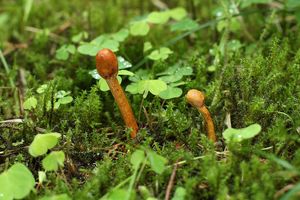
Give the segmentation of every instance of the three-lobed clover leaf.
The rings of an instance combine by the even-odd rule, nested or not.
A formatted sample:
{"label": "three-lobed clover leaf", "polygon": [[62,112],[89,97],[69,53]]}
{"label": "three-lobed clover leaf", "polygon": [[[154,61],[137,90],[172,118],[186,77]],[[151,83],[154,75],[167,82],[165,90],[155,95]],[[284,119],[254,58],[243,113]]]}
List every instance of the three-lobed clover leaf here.
{"label": "three-lobed clover leaf", "polygon": [[233,128],[229,128],[224,131],[222,135],[226,141],[227,142],[240,142],[244,140],[252,138],[258,134],[261,130],[261,126],[258,124],[253,124],[249,126],[244,128],[238,129]]}
{"label": "three-lobed clover leaf", "polygon": [[40,156],[46,154],[48,150],[49,149],[53,148],[58,142],[58,140],[61,136],[61,134],[53,132],[54,133],[38,134],[34,137],[34,138],[33,142],[30,144],[29,149],[29,153],[34,157]]}
{"label": "three-lobed clover leaf", "polygon": [[173,53],[173,51],[166,47],[162,47],[158,49],[151,52],[149,56],[148,54],[148,58],[155,61],[159,60],[163,60],[162,61],[167,59],[169,56],[169,55]]}
{"label": "three-lobed clover leaf", "polygon": [[29,169],[24,165],[20,163],[15,163],[15,164],[11,166],[8,170],[0,174],[0,199],[7,200],[18,199],[22,199],[27,196],[30,192],[30,191],[34,189],[35,181],[33,176]]}
{"label": "three-lobed clover leaf", "polygon": [[158,95],[163,91],[167,89],[167,85],[164,81],[160,80],[141,80],[132,83],[126,87],[126,91],[130,92],[132,94],[143,94],[143,97],[146,98],[149,92],[154,95]]}
{"label": "three-lobed clover leaf", "polygon": [[110,37],[106,35],[102,35],[89,42],[90,43],[85,43],[79,46],[77,50],[78,50],[79,53],[86,55],[95,56],[99,50],[103,49],[104,48],[108,48],[115,52],[119,50],[119,42],[110,38]]}
{"label": "three-lobed clover leaf", "polygon": [[60,47],[60,48],[56,50],[55,58],[59,60],[66,60],[68,59],[70,54],[74,54],[76,50],[75,46],[71,44],[67,44],[69,45],[64,45]]}
{"label": "three-lobed clover leaf", "polygon": [[150,23],[157,24],[163,24],[167,23],[170,19],[173,19],[177,21],[182,19],[186,17],[187,13],[185,9],[181,7],[178,7],[176,8],[164,11],[156,12],[158,11],[151,12],[147,17],[146,21]]}

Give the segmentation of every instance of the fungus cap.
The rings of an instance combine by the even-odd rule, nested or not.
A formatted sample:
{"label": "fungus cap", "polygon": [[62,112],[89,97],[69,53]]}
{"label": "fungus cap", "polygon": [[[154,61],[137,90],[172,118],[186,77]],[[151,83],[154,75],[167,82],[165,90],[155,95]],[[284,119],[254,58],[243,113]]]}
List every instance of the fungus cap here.
{"label": "fungus cap", "polygon": [[96,66],[97,70],[101,77],[102,77],[105,79],[112,77],[116,77],[116,76],[118,72],[118,61],[116,56],[110,49],[106,49],[106,48],[99,51],[96,56]]}
{"label": "fungus cap", "polygon": [[204,106],[204,102],[205,98],[202,92],[199,91],[195,89],[191,89],[191,91],[190,89],[186,95],[186,98],[189,104],[190,104],[195,107],[199,108]]}

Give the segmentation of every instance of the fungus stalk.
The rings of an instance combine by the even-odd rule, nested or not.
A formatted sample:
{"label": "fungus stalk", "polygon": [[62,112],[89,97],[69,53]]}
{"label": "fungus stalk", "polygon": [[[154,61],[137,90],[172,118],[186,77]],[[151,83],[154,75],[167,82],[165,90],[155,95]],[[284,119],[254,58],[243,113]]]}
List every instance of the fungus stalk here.
{"label": "fungus stalk", "polygon": [[138,130],[138,126],[131,107],[122,88],[119,83],[117,79],[118,69],[118,63],[116,55],[110,50],[108,49],[102,49],[97,53],[96,58],[96,66],[97,70],[101,77],[105,79],[116,102],[118,106],[121,113],[123,119],[127,127],[132,129],[131,133],[131,138],[135,138]]}
{"label": "fungus stalk", "polygon": [[186,96],[186,98],[189,104],[198,109],[198,110],[202,115],[204,119],[206,124],[206,128],[208,136],[208,138],[214,142],[216,142],[216,137],[213,120],[212,119],[210,114],[209,111],[205,105],[205,98],[202,92],[199,91],[195,89],[190,89],[192,90],[189,90]]}

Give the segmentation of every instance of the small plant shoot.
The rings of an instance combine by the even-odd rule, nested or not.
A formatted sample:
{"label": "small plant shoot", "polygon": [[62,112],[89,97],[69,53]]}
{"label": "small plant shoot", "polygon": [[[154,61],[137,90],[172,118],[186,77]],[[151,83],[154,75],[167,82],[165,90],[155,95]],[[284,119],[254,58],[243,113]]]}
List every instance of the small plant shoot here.
{"label": "small plant shoot", "polygon": [[244,140],[250,139],[254,137],[259,134],[261,130],[261,126],[258,124],[253,124],[249,126],[244,128],[239,129],[231,128],[226,129],[222,134],[226,142],[240,142]]}

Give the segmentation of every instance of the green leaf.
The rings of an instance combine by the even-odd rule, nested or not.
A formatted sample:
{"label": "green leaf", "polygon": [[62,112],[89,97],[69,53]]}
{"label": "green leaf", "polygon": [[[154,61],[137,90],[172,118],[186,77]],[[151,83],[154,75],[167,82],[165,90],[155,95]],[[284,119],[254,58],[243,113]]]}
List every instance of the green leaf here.
{"label": "green leaf", "polygon": [[169,87],[165,90],[159,93],[159,97],[161,97],[163,99],[170,99],[180,97],[182,94],[182,90],[179,88],[167,86]]}
{"label": "green leaf", "polygon": [[58,100],[59,99],[64,97],[70,94],[70,91],[67,92],[63,90],[58,91],[55,95],[55,96]]}
{"label": "green leaf", "polygon": [[169,49],[170,48],[165,47],[161,47],[160,49],[152,51],[150,54],[149,56],[148,54],[149,59],[154,60],[163,60],[167,59],[169,55],[173,53],[174,52]]}
{"label": "green leaf", "polygon": [[24,11],[23,21],[25,22],[27,21],[31,11],[33,3],[33,0],[25,0]]}
{"label": "green leaf", "polygon": [[169,21],[170,16],[168,12],[152,12],[148,15],[147,20],[147,22],[155,24],[164,24]]}
{"label": "green leaf", "polygon": [[124,28],[118,31],[118,32],[111,35],[112,39],[119,42],[123,42],[128,36],[129,34],[129,30]]}
{"label": "green leaf", "polygon": [[59,60],[67,60],[69,58],[69,54],[74,54],[76,50],[75,46],[73,45],[65,45],[61,46],[58,50],[56,50],[55,58]]}
{"label": "green leaf", "polygon": [[38,134],[34,137],[34,138],[33,142],[30,144],[29,149],[29,153],[34,157],[40,156],[45,154],[48,150],[49,149],[53,148],[58,142],[58,140],[61,136],[61,134],[53,132],[54,133]]}
{"label": "green leaf", "polygon": [[118,73],[118,75],[124,75],[128,76],[132,76],[135,74],[133,72],[126,70],[119,70]]}
{"label": "green leaf", "polygon": [[118,61],[118,64],[119,70],[122,69],[131,68],[132,66],[132,64],[124,59],[123,57],[119,56],[117,57]]}
{"label": "green leaf", "polygon": [[101,76],[99,75],[97,70],[95,69],[93,70],[92,70],[88,72],[94,79],[99,80],[101,79]]}
{"label": "green leaf", "polygon": [[64,167],[65,155],[63,151],[53,151],[42,160],[42,164],[43,168],[47,171],[57,171],[59,167]]}
{"label": "green leaf", "polygon": [[139,22],[134,22],[134,23],[130,25],[130,34],[134,36],[143,36],[147,35],[150,29],[150,28],[147,22],[145,21],[137,21]]}
{"label": "green leaf", "polygon": [[48,84],[44,84],[40,86],[36,91],[37,93],[41,94],[45,92],[48,87]]}
{"label": "green leaf", "polygon": [[248,127],[239,129],[229,128],[224,131],[223,134],[222,134],[226,141],[228,142],[232,141],[233,142],[240,142],[244,140],[252,138],[258,134],[261,130],[261,126],[258,124],[254,124],[249,126]]}
{"label": "green leaf", "polygon": [[140,80],[140,81],[132,83],[126,87],[126,91],[130,92],[132,94],[138,94],[136,93],[143,94],[147,94],[143,97],[146,98],[148,92],[152,93],[153,95],[157,95],[161,92],[167,89],[167,85],[164,81],[160,80]]}
{"label": "green leaf", "polygon": [[177,7],[179,8],[175,8],[168,11],[169,16],[175,20],[179,21],[180,20],[186,17],[187,15],[187,13],[185,9],[181,7]]}
{"label": "green leaf", "polygon": [[171,31],[188,31],[193,30],[199,27],[198,23],[195,21],[189,18],[186,18],[182,20],[175,23],[171,25]]}
{"label": "green leaf", "polygon": [[35,109],[37,105],[37,99],[33,96],[29,98],[24,102],[23,107],[25,108],[23,109],[30,110]]}
{"label": "green leaf", "polygon": [[66,194],[58,194],[60,195],[46,196],[45,197],[38,199],[41,200],[73,200]]}
{"label": "green leaf", "polygon": [[230,50],[234,52],[238,50],[242,47],[242,45],[239,40],[232,40],[228,42],[227,46],[228,50]]}
{"label": "green leaf", "polygon": [[[109,193],[108,198],[107,196],[107,200],[123,200],[125,196],[126,197],[128,195],[128,191],[123,189],[116,189],[110,192]],[[130,196],[129,200],[133,200],[135,199],[135,195],[133,190],[132,193]]]}
{"label": "green leaf", "polygon": [[144,43],[144,45],[143,52],[147,52],[147,51],[152,49],[152,44],[151,43],[147,41],[147,42]]}
{"label": "green leaf", "polygon": [[72,102],[73,100],[74,99],[70,96],[66,96],[61,98],[58,100],[59,105],[60,104],[68,104]]}
{"label": "green leaf", "polygon": [[132,82],[131,84],[127,85],[126,89],[124,90],[132,94],[138,94],[139,92],[139,82]]}
{"label": "green leaf", "polygon": [[105,79],[101,78],[98,83],[98,86],[100,90],[106,92],[104,91],[109,91],[110,90],[108,85]]}
{"label": "green leaf", "polygon": [[102,35],[98,37],[91,41],[91,43],[99,46],[103,49],[104,48],[108,48],[115,52],[118,51],[119,46],[119,42],[115,40],[112,39],[106,35]]}
{"label": "green leaf", "polygon": [[16,163],[12,166],[6,171],[0,174],[0,199],[8,200],[17,199],[22,199],[26,197],[30,192],[30,191],[34,189],[35,181],[33,176],[29,169],[24,165],[20,163]]}
{"label": "green leaf", "polygon": [[79,46],[78,48],[78,52],[85,55],[95,56],[98,52],[100,50],[104,48],[108,48],[112,50],[114,52],[118,51],[119,47],[119,42],[111,39],[108,37],[103,35],[96,38],[89,43],[85,43]]}
{"label": "green leaf", "polygon": [[159,95],[160,93],[161,92],[167,89],[167,87],[166,83],[160,80],[150,80],[145,82],[145,87],[146,89],[144,90],[148,90],[154,95]]}
{"label": "green leaf", "polygon": [[131,155],[131,159],[130,161],[133,166],[134,170],[135,169],[139,168],[140,164],[144,161],[145,157],[145,154],[143,150],[137,150]]}
{"label": "green leaf", "polygon": [[[106,92],[104,91],[109,91],[110,90],[108,85],[106,81],[104,80],[106,79],[101,78],[98,83],[98,86],[100,90]],[[118,81],[121,85],[122,81],[122,78],[119,76],[117,76]]]}
{"label": "green leaf", "polygon": [[95,56],[100,49],[101,51],[102,47],[99,45],[98,45],[90,43],[85,43],[87,44],[80,45],[77,50],[78,50],[79,53],[86,55]]}
{"label": "green leaf", "polygon": [[142,197],[142,199],[147,199],[148,200],[152,197],[153,198],[151,193],[147,187],[143,185],[139,185],[138,188],[138,190]]}
{"label": "green leaf", "polygon": [[167,162],[167,159],[159,155],[153,151],[151,150],[147,150],[147,154],[150,164],[151,169],[157,173],[158,174],[160,174],[165,170],[165,166]]}
{"label": "green leaf", "polygon": [[88,38],[88,33],[84,31],[82,32],[81,32],[73,36],[72,36],[71,40],[73,41],[71,42],[77,43],[81,42],[83,40]]}
{"label": "green leaf", "polygon": [[[182,79],[183,75],[184,76],[192,75],[193,73],[193,69],[190,67],[182,67],[179,65],[174,65],[174,66],[169,68],[165,71],[164,72],[157,74],[160,76],[159,79],[165,81],[167,83],[171,83],[176,82]],[[161,75],[165,75],[166,76],[161,76]]]}
{"label": "green leaf", "polygon": [[186,193],[186,189],[182,187],[177,187],[174,195],[172,199],[170,200],[185,200]]}

